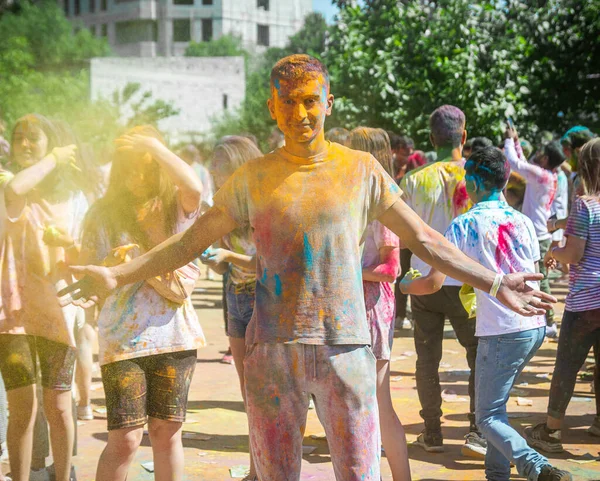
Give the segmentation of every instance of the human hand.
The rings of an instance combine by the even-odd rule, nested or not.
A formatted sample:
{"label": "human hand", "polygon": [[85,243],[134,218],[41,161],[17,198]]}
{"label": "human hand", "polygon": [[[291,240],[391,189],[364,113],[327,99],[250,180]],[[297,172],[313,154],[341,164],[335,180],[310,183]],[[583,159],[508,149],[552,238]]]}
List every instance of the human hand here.
{"label": "human hand", "polygon": [[82,279],[70,285],[58,292],[59,302],[62,307],[71,304],[84,308],[89,308],[95,305],[99,305],[117,286],[117,279],[113,269],[102,266],[71,266],[70,271]]}
{"label": "human hand", "polygon": [[504,276],[496,298],[503,304],[515,312],[527,317],[531,317],[537,315],[541,315],[552,308],[552,303],[557,302],[556,298],[533,288],[527,284],[527,281],[539,281],[543,279],[543,275],[538,273],[512,273]]}
{"label": "human hand", "polygon": [[61,147],[56,147],[52,150],[51,154],[55,159],[57,165],[71,165],[78,170],[80,169],[76,165],[76,161],[75,154],[78,147],[74,144]]}
{"label": "human hand", "polygon": [[200,257],[201,262],[206,265],[213,268],[220,264],[224,262],[229,262],[229,255],[230,251],[220,248],[215,249],[211,249],[207,250],[205,254]]}
{"label": "human hand", "polygon": [[56,226],[50,225],[45,228],[44,230],[42,239],[45,244],[52,247],[58,247],[69,248],[74,246],[74,241],[72,237],[62,229]]}
{"label": "human hand", "polygon": [[123,135],[114,140],[114,142],[117,148],[117,152],[130,153],[151,153],[163,144],[156,138],[139,134],[133,134],[131,135]]}
{"label": "human hand", "polygon": [[557,267],[558,263],[554,257],[552,252],[552,248],[546,252],[545,256],[543,260],[544,265],[549,269],[554,269]]}
{"label": "human hand", "polygon": [[518,138],[518,134],[516,128],[509,123],[507,122],[504,133],[504,138],[507,139],[516,139]]}
{"label": "human hand", "polygon": [[410,268],[404,277],[400,280],[399,287],[400,291],[404,294],[410,294],[410,287],[413,281],[418,278],[423,276],[417,269]]}

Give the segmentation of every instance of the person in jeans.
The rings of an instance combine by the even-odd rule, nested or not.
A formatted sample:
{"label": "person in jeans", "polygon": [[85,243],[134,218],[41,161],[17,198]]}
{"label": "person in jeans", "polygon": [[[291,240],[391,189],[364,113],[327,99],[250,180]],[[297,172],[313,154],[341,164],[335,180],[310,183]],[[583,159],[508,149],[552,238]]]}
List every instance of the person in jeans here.
{"label": "person in jeans", "polygon": [[[227,308],[227,333],[234,363],[238,374],[242,395],[245,400],[244,366],[243,362],[246,349],[245,338],[246,331],[254,310],[256,279],[256,250],[250,229],[237,229],[220,239],[220,247],[200,257],[201,261],[220,274],[226,274],[225,295],[225,304]],[[251,140],[240,136],[225,136],[215,146],[211,168],[216,188],[219,189],[236,170],[248,161],[262,156],[261,152]],[[256,481],[256,472],[251,451],[249,472],[243,481]]]}
{"label": "person in jeans", "polygon": [[[443,437],[441,429],[442,403],[439,375],[439,364],[441,360],[445,317],[449,318],[460,344],[465,348],[468,365],[471,370],[468,389],[470,398],[469,429],[462,451],[464,455],[482,458],[485,454],[485,440],[481,437],[475,422],[475,362],[477,350],[477,340],[475,336],[475,320],[469,318],[459,298],[461,282],[447,277],[441,290],[431,295],[412,295],[411,299],[414,327],[414,339],[417,356],[416,365],[416,379],[417,389],[422,408],[420,415],[424,420],[425,428],[415,443],[429,452],[444,452]],[[444,105],[433,112],[430,118],[430,139],[436,150],[439,161],[415,170],[406,175],[400,185],[403,192],[403,199],[430,227],[443,234],[455,217],[467,211],[472,206],[465,188],[462,148],[466,140],[465,119],[464,113],[455,106]],[[411,261],[412,268],[423,272],[428,268],[425,261],[414,254]]]}
{"label": "person in jeans", "polygon": [[[593,139],[583,146],[580,153],[578,170],[584,190],[584,195],[576,199],[570,212],[565,231],[566,243],[564,247],[556,247],[549,251],[545,259],[547,265],[552,268],[559,262],[570,265],[569,288],[560,332],[556,362],[552,379],[548,405],[547,421],[525,430],[529,444],[544,451],[554,453],[563,451],[561,440],[561,428],[567,407],[573,394],[578,372],[584,363],[590,349],[600,341],[600,139]],[[600,435],[600,419],[597,415],[589,432]],[[598,356],[596,356],[596,369],[598,369]]]}
{"label": "person in jeans", "polygon": [[[558,171],[565,160],[562,148],[558,142],[550,142],[546,144],[536,153],[532,163],[528,162],[523,155],[521,145],[516,130],[511,126],[506,126],[504,151],[512,170],[522,176],[527,181],[522,208],[522,212],[531,219],[536,230],[541,255],[542,259],[550,248],[552,243],[552,234],[548,231],[547,224],[558,187]],[[547,330],[546,335],[551,338],[557,338],[557,328],[554,319],[554,314],[551,309],[546,315]],[[543,292],[551,293],[547,270],[544,265],[539,265],[540,271],[544,276],[540,286]]]}
{"label": "person in jeans", "polygon": [[[540,260],[539,248],[534,227],[530,219],[510,207],[502,198],[502,190],[509,179],[510,168],[502,152],[492,146],[474,151],[465,164],[467,192],[475,205],[470,211],[456,218],[446,232],[445,237],[470,257],[496,272],[496,281],[489,293],[476,288],[476,334],[479,339],[477,355],[476,391],[476,421],[487,441],[487,452],[485,460],[486,478],[491,481],[509,481],[512,461],[520,474],[531,481],[567,481],[573,479],[569,473],[551,466],[546,458],[534,451],[509,423],[506,408],[510,393],[519,375],[543,343],[545,332],[545,320],[543,316],[525,317],[507,309],[496,298],[496,286],[501,284],[504,275],[513,272],[536,272],[536,263]],[[433,268],[427,276],[401,283],[403,290],[412,293],[424,294],[434,292],[443,285],[444,275]]]}

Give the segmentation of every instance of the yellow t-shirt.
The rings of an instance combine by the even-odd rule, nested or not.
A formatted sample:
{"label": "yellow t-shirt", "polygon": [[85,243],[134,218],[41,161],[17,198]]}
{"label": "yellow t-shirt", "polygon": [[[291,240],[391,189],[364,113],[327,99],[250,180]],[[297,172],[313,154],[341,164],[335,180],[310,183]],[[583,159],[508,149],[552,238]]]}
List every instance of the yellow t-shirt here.
{"label": "yellow t-shirt", "polygon": [[393,180],[370,154],[349,149],[338,144],[330,144],[326,152],[313,158],[301,158],[290,155],[282,148],[261,158],[250,161],[237,170],[215,196],[214,204],[229,215],[241,227],[250,227],[253,233],[257,256],[257,277],[255,310],[246,335],[246,343],[283,342],[298,342],[310,344],[370,344],[371,340],[367,326],[362,283],[361,244],[367,224],[378,217],[400,198],[401,192]]}

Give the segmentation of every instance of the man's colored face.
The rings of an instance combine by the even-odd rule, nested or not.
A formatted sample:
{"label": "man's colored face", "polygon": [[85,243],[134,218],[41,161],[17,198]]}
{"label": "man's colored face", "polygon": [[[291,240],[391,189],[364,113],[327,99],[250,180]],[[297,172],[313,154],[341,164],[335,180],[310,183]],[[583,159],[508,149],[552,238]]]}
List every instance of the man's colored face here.
{"label": "man's colored face", "polygon": [[325,117],[330,115],[333,102],[333,96],[329,94],[327,81],[321,75],[304,75],[297,79],[276,81],[272,89],[272,97],[268,103],[271,116],[276,121],[279,128],[284,134],[286,138],[299,143],[312,142],[323,129]]}

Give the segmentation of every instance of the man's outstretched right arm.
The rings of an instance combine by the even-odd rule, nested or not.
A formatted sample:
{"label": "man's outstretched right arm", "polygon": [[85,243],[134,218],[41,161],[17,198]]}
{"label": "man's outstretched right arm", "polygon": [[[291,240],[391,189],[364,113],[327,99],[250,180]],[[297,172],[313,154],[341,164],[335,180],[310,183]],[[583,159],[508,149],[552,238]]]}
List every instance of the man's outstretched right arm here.
{"label": "man's outstretched right arm", "polygon": [[96,303],[99,298],[103,298],[112,290],[120,286],[140,281],[173,271],[198,257],[213,243],[237,227],[235,221],[227,214],[217,207],[213,207],[195,221],[189,229],[168,239],[145,254],[134,259],[130,262],[109,268],[100,266],[73,266],[72,270],[76,276],[85,276],[81,280],[64,289],[58,293],[61,297],[71,292],[72,300],[82,299],[77,304],[88,307]]}

